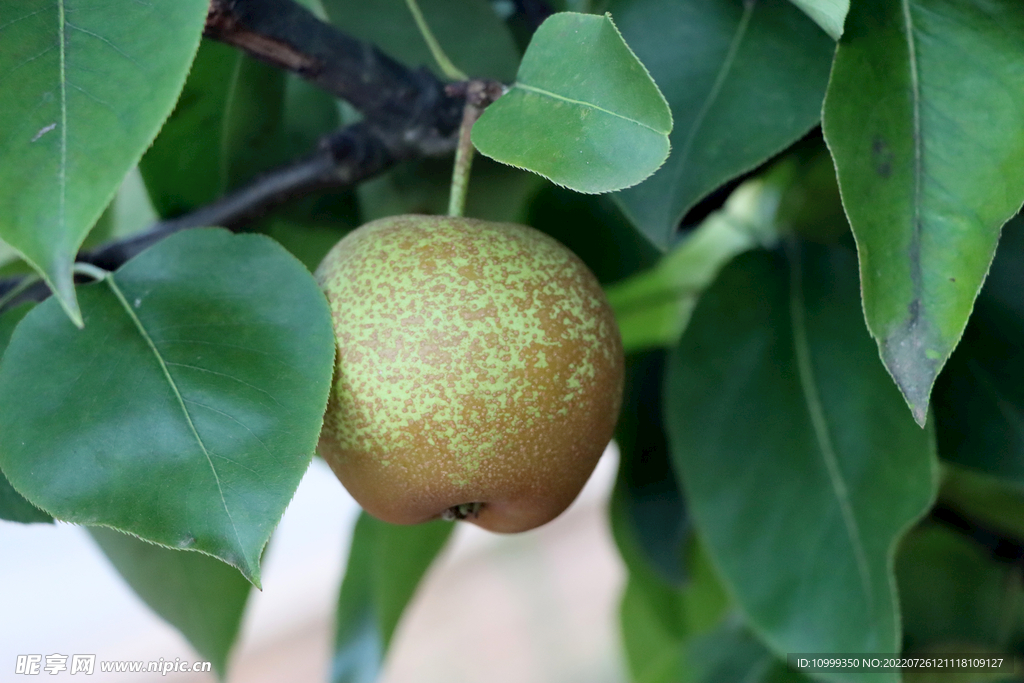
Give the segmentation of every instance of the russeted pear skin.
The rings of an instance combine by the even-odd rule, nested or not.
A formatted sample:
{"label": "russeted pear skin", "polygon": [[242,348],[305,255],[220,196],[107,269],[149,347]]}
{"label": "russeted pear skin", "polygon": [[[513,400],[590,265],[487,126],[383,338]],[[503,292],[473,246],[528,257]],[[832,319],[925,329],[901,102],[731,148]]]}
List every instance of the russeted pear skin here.
{"label": "russeted pear skin", "polygon": [[481,504],[468,520],[495,532],[518,532],[534,528],[556,518],[578,495],[611,438],[621,403],[624,366],[621,338],[611,310],[595,277],[578,257],[551,237],[526,226],[461,218],[406,215],[376,220],[348,234],[327,255],[315,273],[330,302],[338,348],[334,379],[319,446],[321,454],[356,501],[370,514],[390,523],[413,524],[439,518],[446,511],[464,504]]}

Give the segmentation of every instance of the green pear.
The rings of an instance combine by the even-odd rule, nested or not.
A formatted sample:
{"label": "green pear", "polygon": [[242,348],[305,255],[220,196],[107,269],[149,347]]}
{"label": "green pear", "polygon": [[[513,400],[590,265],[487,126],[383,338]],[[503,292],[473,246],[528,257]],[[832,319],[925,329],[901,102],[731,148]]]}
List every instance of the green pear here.
{"label": "green pear", "polygon": [[412,524],[439,518],[464,518],[494,532],[517,532],[532,529],[560,515],[578,495],[611,438],[621,403],[624,366],[620,332],[597,280],[579,258],[551,237],[526,226],[461,218],[409,215],[376,220],[350,233],[331,249],[316,272],[330,304],[337,343],[335,376],[319,445],[320,453],[358,503],[370,514],[391,523]]}

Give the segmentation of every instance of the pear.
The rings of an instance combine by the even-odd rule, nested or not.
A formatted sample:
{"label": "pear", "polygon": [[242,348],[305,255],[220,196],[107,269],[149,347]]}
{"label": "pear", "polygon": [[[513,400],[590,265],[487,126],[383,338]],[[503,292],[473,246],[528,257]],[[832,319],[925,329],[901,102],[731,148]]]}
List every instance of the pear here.
{"label": "pear", "polygon": [[315,274],[330,303],[337,344],[335,375],[318,450],[353,497],[370,515],[395,524],[413,524],[440,518],[465,519],[491,531],[512,533],[534,528],[556,518],[578,495],[612,436],[621,403],[624,366],[620,333],[598,281],[577,256],[551,237],[523,225],[438,216],[403,215],[373,221],[345,236],[326,256]]}

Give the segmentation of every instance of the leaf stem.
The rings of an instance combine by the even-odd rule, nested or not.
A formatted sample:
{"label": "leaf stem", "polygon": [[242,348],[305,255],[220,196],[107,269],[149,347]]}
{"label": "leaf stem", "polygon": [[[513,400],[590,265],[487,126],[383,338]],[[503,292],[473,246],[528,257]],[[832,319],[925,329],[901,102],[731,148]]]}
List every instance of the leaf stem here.
{"label": "leaf stem", "polygon": [[76,262],[73,267],[73,272],[92,278],[95,281],[101,281],[107,278],[112,273],[109,271],[98,267],[90,263]]}
{"label": "leaf stem", "polygon": [[462,81],[467,80],[468,76],[454,65],[443,50],[426,21],[416,0],[406,0],[407,5],[431,53],[444,75],[451,80]]}

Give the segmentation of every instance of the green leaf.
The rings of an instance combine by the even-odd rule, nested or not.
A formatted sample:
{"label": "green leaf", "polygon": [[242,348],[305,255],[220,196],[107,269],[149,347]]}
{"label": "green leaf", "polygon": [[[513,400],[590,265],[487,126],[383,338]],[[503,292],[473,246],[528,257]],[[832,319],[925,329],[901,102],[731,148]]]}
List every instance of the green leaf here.
{"label": "green leaf", "polygon": [[898,583],[903,607],[906,649],[912,653],[933,652],[938,648],[955,646],[957,652],[970,652],[980,647],[992,652],[1007,653],[1024,631],[1024,590],[1012,564],[994,562],[980,547],[961,535],[941,527],[931,526],[913,532],[902,544],[896,563]]}
{"label": "green leaf", "polygon": [[[487,0],[417,0],[428,24],[441,46],[457,67],[476,78],[491,78],[506,82],[514,78],[519,55],[511,34]],[[387,54],[413,68],[426,67],[439,77],[444,77],[434,60],[414,20],[405,0],[374,0],[371,12],[365,6],[350,0],[323,0],[324,8],[332,23],[348,34],[377,46]]]}
{"label": "green leaf", "polygon": [[80,524],[110,526],[167,547],[196,550],[225,560],[258,585],[260,554],[310,461],[316,442],[332,376],[334,343],[328,307],[311,274],[272,240],[258,235],[234,235],[216,228],[178,232],[135,258],[101,282],[79,289],[87,328],[76,330],[52,299],[41,303],[20,322],[0,366],[0,465],[12,483],[29,501],[60,519]]}
{"label": "green leaf", "polygon": [[932,384],[960,338],[995,251],[1000,227],[1020,208],[1024,195],[1019,179],[1024,173],[1024,94],[1018,86],[1024,79],[1024,17],[1016,0],[967,3],[956,0],[864,0],[853,5],[836,56],[824,109],[824,131],[836,164],[843,201],[858,242],[865,316],[885,363],[919,424],[925,424]]}
{"label": "green leaf", "polygon": [[371,683],[377,679],[395,629],[406,606],[433,560],[444,546],[454,527],[451,523],[438,521],[414,526],[397,526],[388,524],[362,513],[356,524],[346,572],[339,596],[331,683]]}
{"label": "green leaf", "polygon": [[[636,231],[609,196],[584,195],[542,181],[544,187],[531,198],[526,220],[520,221],[554,237],[580,257],[601,283],[612,283],[632,275],[657,263],[662,253]],[[471,188],[470,199],[474,196]]]}
{"label": "green leaf", "polygon": [[151,147],[141,159],[139,167],[156,209],[162,217],[172,217],[191,211],[216,199],[224,191],[223,142],[224,115],[241,54],[235,48],[205,39],[200,45],[188,77],[176,106]]}
{"label": "green leaf", "polygon": [[78,247],[128,172],[140,158],[174,105],[199,41],[209,4],[206,0],[151,0],[144,2],[89,3],[78,0],[27,0],[7,4],[0,30],[0,159],[0,237],[18,250],[46,280],[73,321],[82,321],[72,279],[72,266]]}
{"label": "green leaf", "polygon": [[664,351],[654,351],[627,358],[623,405],[615,436],[620,452],[620,466],[611,505],[612,527],[623,558],[632,571],[639,571],[638,564],[655,572],[663,581],[678,587],[685,581],[684,552],[690,529],[684,500],[671,463],[662,417],[662,381],[664,365]]}
{"label": "green leaf", "polygon": [[849,9],[849,0],[790,0],[813,20],[834,40],[839,40],[843,32],[844,23]]}
{"label": "green leaf", "polygon": [[623,34],[664,92],[676,123],[671,135],[672,153],[664,165],[648,181],[614,196],[634,223],[655,245],[666,248],[681,219],[699,200],[727,180],[753,168],[797,140],[818,122],[834,48],[831,40],[787,0],[740,2],[733,0],[614,0],[610,8]]}
{"label": "green leaf", "polygon": [[712,214],[654,267],[609,286],[606,292],[622,333],[623,345],[627,352],[648,348],[673,346],[684,331],[701,292],[714,281],[721,267],[738,254],[757,246],[771,244],[776,238],[776,213],[783,190],[773,178],[769,177],[746,182],[734,191],[722,209]]}
{"label": "green leaf", "polygon": [[562,13],[550,16],[535,33],[519,67],[516,84],[486,110],[472,128],[472,141],[478,150],[497,161],[534,172],[571,189],[593,195],[632,186],[655,172],[668,155],[672,116],[667,104],[651,77],[622,38],[609,16]]}
{"label": "green leaf", "polygon": [[[52,522],[53,518],[30,503],[14,489],[1,470],[0,472],[0,519],[23,523]],[[32,308],[33,304],[23,304],[0,315],[0,356],[2,356],[18,323]]]}
{"label": "green leaf", "polygon": [[934,408],[940,453],[945,460],[972,471],[1000,478],[1024,492],[1024,349],[1024,231],[1024,218],[1017,217],[1003,228],[1000,245],[964,336],[936,384],[934,399]]}
{"label": "green leaf", "polygon": [[211,662],[223,680],[226,673],[229,651],[237,639],[251,584],[231,567],[207,555],[164,548],[107,528],[95,527],[88,531],[110,561],[139,597],[155,612],[178,630],[204,659]]}
{"label": "green leaf", "polygon": [[731,606],[727,595],[711,564],[706,552],[691,534],[686,550],[687,582],[683,588],[673,587],[639,564],[630,560],[632,554],[628,544],[624,545],[613,507],[613,528],[616,532],[616,539],[630,570],[620,612],[625,653],[633,679],[639,683],[677,683],[681,680],[689,680],[692,662],[687,653],[688,645],[696,637],[712,632],[727,618]]}
{"label": "green leaf", "polygon": [[[901,397],[877,362],[877,354],[862,324],[855,257],[847,248],[792,244],[787,258],[764,252],[743,253],[723,269],[714,285],[704,293],[681,340],[670,356],[666,381],[666,423],[675,461],[695,524],[725,582],[757,634],[782,658],[791,652],[899,652],[899,609],[891,582],[895,543],[933,501],[938,477],[931,432],[919,429],[901,407]],[[895,673],[861,674],[864,681],[898,681]]]}

